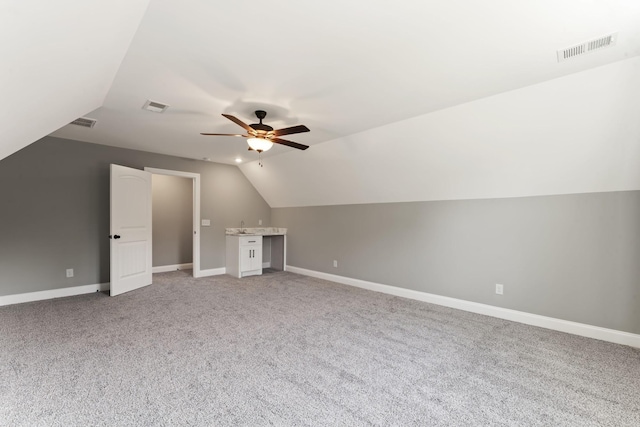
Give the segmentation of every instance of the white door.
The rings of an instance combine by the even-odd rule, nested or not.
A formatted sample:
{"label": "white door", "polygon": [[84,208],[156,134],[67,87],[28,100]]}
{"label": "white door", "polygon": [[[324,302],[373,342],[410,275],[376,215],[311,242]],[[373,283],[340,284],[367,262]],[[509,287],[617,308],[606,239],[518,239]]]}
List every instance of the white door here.
{"label": "white door", "polygon": [[110,295],[113,296],[152,284],[152,220],[151,173],[139,170],[111,164],[110,241],[111,264],[110,269]]}
{"label": "white door", "polygon": [[262,245],[260,244],[261,245],[256,245],[253,247],[252,258],[252,270],[255,270],[262,269]]}
{"label": "white door", "polygon": [[240,271],[242,272],[249,271],[253,270],[252,257],[252,251],[255,249],[251,246],[241,246],[240,253],[241,251],[240,260]]}

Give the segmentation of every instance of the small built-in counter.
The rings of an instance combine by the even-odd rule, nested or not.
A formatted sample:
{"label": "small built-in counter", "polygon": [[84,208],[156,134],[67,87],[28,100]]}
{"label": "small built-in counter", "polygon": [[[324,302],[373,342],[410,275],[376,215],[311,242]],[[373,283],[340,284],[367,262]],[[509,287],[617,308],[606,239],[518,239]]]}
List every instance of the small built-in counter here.
{"label": "small built-in counter", "polygon": [[263,268],[275,271],[286,271],[286,228],[265,227],[267,228],[226,228],[226,273],[240,278],[252,275],[259,275],[263,273]]}

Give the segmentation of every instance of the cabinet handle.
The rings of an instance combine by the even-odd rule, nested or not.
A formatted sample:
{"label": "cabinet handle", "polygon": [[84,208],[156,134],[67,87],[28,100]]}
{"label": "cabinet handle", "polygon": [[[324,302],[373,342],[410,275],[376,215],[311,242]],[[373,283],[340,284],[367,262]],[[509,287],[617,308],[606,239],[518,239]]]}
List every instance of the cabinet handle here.
{"label": "cabinet handle", "polygon": [[248,241],[248,243],[256,243],[256,241]]}

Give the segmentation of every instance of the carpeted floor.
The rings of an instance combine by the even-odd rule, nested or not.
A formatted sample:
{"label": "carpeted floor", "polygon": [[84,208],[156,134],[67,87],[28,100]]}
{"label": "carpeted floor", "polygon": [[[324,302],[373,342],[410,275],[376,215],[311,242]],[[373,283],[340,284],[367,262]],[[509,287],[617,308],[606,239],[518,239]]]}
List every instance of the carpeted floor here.
{"label": "carpeted floor", "polygon": [[160,426],[285,425],[308,426],[336,425],[427,426],[640,426],[640,350],[368,291],[285,272],[238,279],[226,275],[194,280],[189,272],[179,271],[154,275],[154,285],[113,298],[101,293],[4,307],[0,307],[0,426]]}

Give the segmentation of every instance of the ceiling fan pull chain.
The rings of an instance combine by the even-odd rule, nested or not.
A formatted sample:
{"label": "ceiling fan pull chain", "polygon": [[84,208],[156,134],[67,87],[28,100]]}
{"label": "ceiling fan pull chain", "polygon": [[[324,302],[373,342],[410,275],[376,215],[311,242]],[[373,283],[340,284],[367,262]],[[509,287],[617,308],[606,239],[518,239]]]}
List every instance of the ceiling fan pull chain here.
{"label": "ceiling fan pull chain", "polygon": [[260,167],[263,167],[263,165],[261,157],[261,152],[259,152],[259,163]]}

